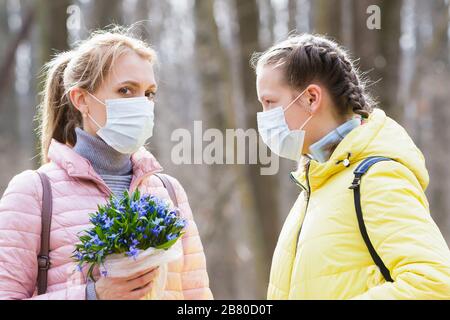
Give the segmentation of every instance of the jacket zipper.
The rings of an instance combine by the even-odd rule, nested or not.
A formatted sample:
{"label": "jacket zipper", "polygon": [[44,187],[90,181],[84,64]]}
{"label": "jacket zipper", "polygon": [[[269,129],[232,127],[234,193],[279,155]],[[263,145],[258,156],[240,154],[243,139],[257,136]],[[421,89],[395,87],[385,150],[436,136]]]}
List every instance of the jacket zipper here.
{"label": "jacket zipper", "polygon": [[297,237],[295,255],[293,256],[297,256],[298,246],[299,239],[301,232],[302,227],[307,213],[311,192],[309,178],[310,161],[309,161],[306,167],[306,176],[307,188],[302,185],[303,184],[298,183],[304,190],[306,193],[307,197],[306,202],[305,211],[302,223],[298,232],[298,236]]}

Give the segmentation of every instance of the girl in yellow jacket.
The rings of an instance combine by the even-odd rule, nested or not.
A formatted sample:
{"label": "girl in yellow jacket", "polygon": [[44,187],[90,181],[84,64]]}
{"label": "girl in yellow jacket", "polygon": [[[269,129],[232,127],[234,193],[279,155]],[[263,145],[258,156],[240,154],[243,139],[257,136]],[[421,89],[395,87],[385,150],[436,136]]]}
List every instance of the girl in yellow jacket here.
{"label": "girl in yellow jacket", "polygon": [[[254,65],[256,69],[258,97],[264,109],[257,116],[260,135],[273,152],[282,157],[298,161],[300,167],[290,175],[302,190],[283,227],[273,256],[268,293],[270,299],[450,299],[450,250],[431,216],[425,192],[429,179],[423,155],[402,127],[374,105],[367,93],[358,73],[343,48],[321,36],[305,34],[287,40],[254,57]],[[381,162],[374,161],[362,177],[355,176],[355,171],[364,161],[374,157],[384,157]],[[361,217],[359,222],[356,208],[359,204]]]}

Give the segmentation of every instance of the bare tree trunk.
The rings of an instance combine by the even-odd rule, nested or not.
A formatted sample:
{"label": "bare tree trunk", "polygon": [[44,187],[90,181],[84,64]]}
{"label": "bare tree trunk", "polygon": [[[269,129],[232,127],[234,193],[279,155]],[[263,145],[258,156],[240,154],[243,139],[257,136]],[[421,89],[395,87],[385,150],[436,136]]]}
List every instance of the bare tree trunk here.
{"label": "bare tree trunk", "polygon": [[[277,217],[278,205],[278,198],[275,190],[278,190],[278,180],[276,176],[261,176],[259,166],[250,165],[246,166],[246,178],[251,184],[251,193],[257,209],[255,220],[256,228],[260,230],[264,236],[264,241],[261,245],[264,251],[263,258],[264,264],[262,273],[259,278],[263,279],[268,277],[271,259],[277,240],[280,228]],[[237,10],[239,30],[238,42],[240,47],[241,56],[240,61],[241,68],[240,75],[242,79],[244,103],[246,115],[246,121],[248,128],[256,128],[256,113],[260,107],[257,101],[256,87],[255,86],[256,81],[254,73],[249,66],[249,61],[254,51],[259,50],[258,39],[259,20],[256,0],[241,1],[237,0],[235,2]]]}
{"label": "bare tree trunk", "polygon": [[[421,2],[416,9],[418,17],[422,18],[423,23],[432,23],[433,28],[432,37],[418,38],[418,54],[415,74],[411,90],[411,100],[415,101],[419,107],[417,111],[415,120],[422,129],[419,133],[419,141],[425,155],[430,174],[430,186],[428,192],[432,216],[436,221],[448,243],[450,243],[450,219],[448,213],[450,209],[450,199],[447,195],[450,188],[449,182],[450,178],[448,143],[450,139],[450,113],[448,107],[448,84],[450,80],[450,66],[448,65],[447,30],[449,23],[448,4],[443,0],[432,2]],[[425,19],[424,14],[431,15]]]}
{"label": "bare tree trunk", "polygon": [[47,62],[54,53],[66,50],[68,49],[68,32],[66,23],[67,17],[67,7],[71,4],[71,0],[63,0],[59,1],[49,0],[39,0],[38,10],[39,18],[39,25],[41,28],[41,39],[40,37],[41,45],[41,53],[40,58],[42,63]]}
{"label": "bare tree trunk", "polygon": [[[0,101],[0,164],[3,170],[0,170],[0,196],[6,188],[16,168],[15,154],[19,151],[16,144],[18,134],[16,127],[18,114],[16,106],[17,102],[14,85],[15,81],[15,75],[13,71],[15,66],[15,49],[11,58],[11,54],[7,51],[11,51],[8,45],[4,45],[0,47],[0,57],[2,57],[0,61],[2,71],[0,77],[4,79],[0,89],[1,94]],[[11,42],[14,37],[8,24],[8,14],[6,1],[0,1],[0,41],[7,44]]]}
{"label": "bare tree trunk", "polygon": [[94,2],[93,15],[91,23],[91,28],[97,29],[106,27],[112,24],[117,24],[121,25],[124,21],[122,11],[122,6],[123,0],[95,0]]}
{"label": "bare tree trunk", "polygon": [[34,18],[34,8],[29,8],[29,9],[22,23],[22,26],[17,35],[13,39],[8,47],[8,51],[6,52],[5,57],[0,67],[0,100],[2,96],[2,92],[6,86],[7,83],[10,82],[10,75],[13,68],[15,64],[15,59],[18,47],[25,38],[28,37]]}
{"label": "bare tree trunk", "polygon": [[139,22],[139,30],[138,28],[139,33],[142,37],[147,38],[150,36],[149,32],[150,28],[149,19],[149,13],[152,7],[155,5],[152,0],[138,0],[135,10],[133,12],[133,17],[132,21],[125,21],[126,25],[131,24],[135,22]]}
{"label": "bare tree trunk", "polygon": [[288,3],[289,20],[288,23],[289,32],[293,32],[291,31],[298,29],[296,28],[297,26],[297,0],[289,0]]}
{"label": "bare tree trunk", "polygon": [[341,19],[342,0],[314,0],[311,5],[312,6],[313,24],[314,27],[313,32],[315,32],[326,35],[341,42],[342,37],[341,30],[342,26]]}
{"label": "bare tree trunk", "polygon": [[[398,95],[400,44],[399,40],[401,31],[400,20],[401,1],[377,0],[353,0],[354,2],[354,48],[353,52],[356,57],[360,59],[360,67],[363,72],[370,71],[368,75],[371,81],[377,82],[370,88],[378,99],[381,108],[385,110],[389,116],[399,121],[403,120],[403,111],[399,104]],[[367,20],[369,16],[366,9],[371,5],[377,5],[381,10],[381,29],[376,29],[370,30],[367,26]]]}
{"label": "bare tree trunk", "polygon": [[[228,62],[220,42],[217,25],[214,18],[214,1],[196,0],[194,9],[196,28],[195,39],[196,53],[196,64],[200,79],[202,110],[203,127],[219,129],[223,134],[228,125],[224,114],[230,103],[229,87],[230,77],[228,70]],[[212,290],[218,297],[230,299],[237,294],[234,280],[237,276],[235,263],[236,259],[233,248],[232,229],[233,231],[232,219],[228,219],[225,210],[227,200],[231,198],[229,194],[231,190],[224,190],[223,185],[225,181],[224,177],[229,176],[221,165],[215,165],[208,168],[208,177],[206,183],[211,186],[215,185],[215,199],[210,204],[210,209],[214,216],[213,220],[220,228],[215,229],[214,238],[221,239],[220,246],[211,251],[210,259],[215,262],[210,272]]]}

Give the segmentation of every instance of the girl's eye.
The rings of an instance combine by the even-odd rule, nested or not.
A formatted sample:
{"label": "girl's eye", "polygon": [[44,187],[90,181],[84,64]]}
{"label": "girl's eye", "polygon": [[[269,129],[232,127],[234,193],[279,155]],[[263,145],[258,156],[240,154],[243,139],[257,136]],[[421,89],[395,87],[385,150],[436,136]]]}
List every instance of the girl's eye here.
{"label": "girl's eye", "polygon": [[149,100],[153,100],[155,98],[156,94],[156,92],[146,92],[145,95],[148,99],[149,97]]}

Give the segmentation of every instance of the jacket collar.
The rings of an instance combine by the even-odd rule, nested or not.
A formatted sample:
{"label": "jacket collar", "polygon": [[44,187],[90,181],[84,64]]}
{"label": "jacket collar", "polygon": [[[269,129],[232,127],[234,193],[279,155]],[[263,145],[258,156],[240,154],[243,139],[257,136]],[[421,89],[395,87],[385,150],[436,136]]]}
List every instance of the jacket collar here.
{"label": "jacket collar", "polygon": [[307,170],[311,191],[318,189],[334,175],[346,169],[350,166],[362,160],[371,156],[383,156],[394,160],[402,164],[413,172],[424,190],[428,187],[429,179],[428,172],[425,165],[425,159],[422,153],[416,146],[403,127],[389,117],[381,109],[375,108],[371,114],[368,120],[358,127],[353,130],[340,142],[327,162],[323,163],[308,159],[305,156],[300,163],[299,169],[291,175],[303,186],[307,186],[306,175]]}
{"label": "jacket collar", "polygon": [[[296,179],[301,184],[305,187],[308,183],[312,191],[318,189],[333,175],[345,169],[349,166],[365,158],[365,151],[371,142],[378,134],[386,120],[386,115],[381,109],[375,109],[367,121],[364,121],[361,126],[351,131],[338,145],[332,154],[329,160],[324,163],[320,163],[304,155],[299,163],[298,171],[292,173],[292,177]],[[306,174],[308,174],[309,181],[307,181]]]}
{"label": "jacket collar", "polygon": [[[52,139],[48,153],[48,159],[66,171],[69,176],[91,180],[99,184],[102,190],[110,194],[111,190],[107,186],[98,173],[97,174],[89,161],[77,153],[69,146]],[[131,158],[133,169],[133,175],[130,189],[133,190],[146,177],[155,173],[163,171],[163,168],[152,154],[143,147],[141,147],[138,151],[131,156]]]}

